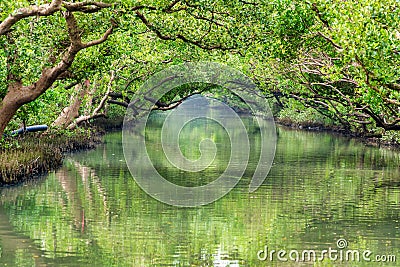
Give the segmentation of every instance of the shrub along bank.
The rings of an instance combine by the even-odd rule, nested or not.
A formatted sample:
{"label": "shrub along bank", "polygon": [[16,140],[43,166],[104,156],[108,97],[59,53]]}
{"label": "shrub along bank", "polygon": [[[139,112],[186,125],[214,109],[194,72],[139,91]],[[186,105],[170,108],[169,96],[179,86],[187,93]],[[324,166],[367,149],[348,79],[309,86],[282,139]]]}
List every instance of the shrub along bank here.
{"label": "shrub along bank", "polygon": [[86,149],[94,148],[96,144],[100,143],[102,131],[94,129],[87,129],[79,128],[73,131],[59,131],[53,130],[42,133],[26,133],[16,137],[5,137],[0,142],[0,186],[16,184],[41,175],[55,169],[61,165],[65,153]]}

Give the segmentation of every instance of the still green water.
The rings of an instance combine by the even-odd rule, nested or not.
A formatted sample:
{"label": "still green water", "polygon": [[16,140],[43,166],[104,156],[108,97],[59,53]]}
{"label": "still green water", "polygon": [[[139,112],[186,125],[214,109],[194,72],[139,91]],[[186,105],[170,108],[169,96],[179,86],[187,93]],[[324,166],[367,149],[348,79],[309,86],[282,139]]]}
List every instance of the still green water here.
{"label": "still green water", "polygon": [[[323,133],[314,133],[278,128],[278,140],[275,160],[269,175],[262,186],[255,193],[248,193],[250,178],[257,163],[258,149],[252,149],[249,167],[240,183],[227,195],[214,203],[196,208],[178,208],[161,203],[150,197],[139,188],[127,169],[122,150],[121,133],[110,133],[105,136],[105,143],[94,150],[77,153],[67,156],[63,167],[40,180],[1,190],[0,217],[0,265],[5,266],[234,266],[396,266],[392,254],[400,261],[400,154],[390,150],[368,147],[354,140]],[[226,133],[215,125],[206,121],[198,122],[182,132],[181,150],[184,155],[194,159],[199,157],[197,137],[211,132],[219,152],[208,170],[199,175],[184,173],[170,166],[161,152],[161,147],[155,140],[160,130],[156,120],[150,125],[148,139],[154,141],[147,147],[159,172],[178,184],[189,186],[205,184],[213,180],[227,165],[231,144],[225,145]],[[289,259],[289,252],[296,249],[301,255],[303,250],[314,250],[318,255],[329,248],[344,252],[348,250],[371,251],[370,259],[375,260],[377,255],[386,256],[387,262],[383,263],[360,261],[335,260],[326,256],[324,260],[297,262]],[[259,141],[250,118],[246,123],[250,131],[250,142],[254,145]],[[269,258],[271,250],[286,250],[286,262],[279,261],[276,253]],[[336,243],[340,238],[347,240],[347,247],[339,250]],[[265,245],[268,249],[268,257],[264,262],[257,258],[265,256]]]}

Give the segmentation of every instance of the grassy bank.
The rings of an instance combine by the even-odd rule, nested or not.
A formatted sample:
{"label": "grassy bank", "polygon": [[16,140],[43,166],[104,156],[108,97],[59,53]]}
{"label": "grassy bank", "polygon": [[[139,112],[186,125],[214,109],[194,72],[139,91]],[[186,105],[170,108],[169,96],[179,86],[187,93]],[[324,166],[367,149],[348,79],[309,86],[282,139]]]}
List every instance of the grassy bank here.
{"label": "grassy bank", "polygon": [[74,131],[49,131],[42,133],[27,133],[17,137],[9,137],[3,138],[0,142],[0,186],[16,184],[43,174],[60,166],[62,163],[64,153],[85,149],[93,148],[97,143],[101,142],[101,132],[93,129],[78,129]]}

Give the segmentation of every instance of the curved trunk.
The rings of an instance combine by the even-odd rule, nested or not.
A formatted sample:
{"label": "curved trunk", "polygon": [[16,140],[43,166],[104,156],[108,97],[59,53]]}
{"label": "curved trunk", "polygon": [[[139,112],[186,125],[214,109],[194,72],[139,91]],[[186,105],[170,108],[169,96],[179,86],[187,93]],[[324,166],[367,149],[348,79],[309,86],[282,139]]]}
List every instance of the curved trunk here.
{"label": "curved trunk", "polygon": [[61,113],[58,117],[52,124],[52,126],[65,128],[74,121],[74,119],[78,117],[79,115],[79,110],[81,106],[83,97],[86,95],[88,90],[86,86],[85,85],[85,89],[81,84],[76,84],[75,89],[76,95],[71,96],[70,102],[70,106],[64,108]]}
{"label": "curved trunk", "polygon": [[37,93],[29,87],[25,87],[19,82],[15,82],[17,83],[10,84],[8,92],[4,98],[0,103],[0,137],[3,136],[4,131],[6,127],[21,106],[33,100],[39,96],[34,97]]}
{"label": "curved trunk", "polygon": [[[110,35],[111,35],[116,24],[112,23],[111,27],[98,39],[86,43],[82,43],[80,32],[77,22],[72,12],[76,10],[77,7],[72,3],[66,8],[71,10],[63,13],[63,14],[66,21],[68,33],[70,40],[70,44],[67,50],[58,64],[51,68],[45,68],[38,80],[29,86],[25,86],[19,81],[10,84],[6,95],[0,103],[0,136],[2,136],[6,127],[17,111],[21,106],[34,100],[44,93],[47,89],[51,87],[56,80],[71,66],[78,52],[89,47],[101,44],[107,40]],[[93,3],[95,6],[100,5],[99,8],[107,7],[111,6],[109,4]],[[51,5],[59,6],[60,1],[54,0]],[[2,30],[5,26],[2,22],[0,25],[0,35],[3,34]],[[86,6],[88,3],[80,3],[77,4]],[[23,12],[23,10],[19,10],[19,12]],[[23,17],[18,18],[22,19]]]}
{"label": "curved trunk", "polygon": [[5,102],[4,99],[0,105],[0,139],[2,135],[3,136],[4,131],[6,127],[13,117],[17,111],[19,107],[13,103]]}

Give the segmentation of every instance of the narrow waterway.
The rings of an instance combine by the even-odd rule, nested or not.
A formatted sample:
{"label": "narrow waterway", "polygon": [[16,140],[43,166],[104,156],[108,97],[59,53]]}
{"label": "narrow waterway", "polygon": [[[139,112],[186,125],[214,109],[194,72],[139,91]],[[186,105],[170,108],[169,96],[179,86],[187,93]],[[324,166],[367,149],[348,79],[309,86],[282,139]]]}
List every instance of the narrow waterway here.
{"label": "narrow waterway", "polygon": [[[315,133],[278,128],[278,141],[275,159],[269,175],[261,187],[255,193],[248,193],[248,187],[252,171],[257,163],[258,150],[252,150],[249,167],[241,181],[231,192],[221,199],[208,205],[196,208],[180,208],[164,204],[150,197],[138,187],[127,168],[123,154],[121,133],[110,133],[105,136],[105,143],[94,150],[68,155],[62,168],[37,181],[1,190],[0,207],[0,264],[7,266],[294,266],[397,266],[393,256],[400,257],[400,153],[388,150],[365,146],[357,141],[324,133]],[[207,127],[206,133],[212,133],[218,149],[218,154],[213,164],[200,176],[184,174],[166,163],[159,144],[155,142],[148,146],[149,153],[153,158],[159,172],[178,184],[191,185],[206,184],[225,168],[230,154],[230,146],[223,145],[226,133],[210,122],[204,121],[195,124],[182,132],[182,151],[189,157],[198,157],[198,151],[190,148],[190,143],[205,132],[200,129]],[[315,251],[316,261],[295,262],[296,250],[300,261],[304,250]],[[148,127],[150,139],[159,134],[158,119],[164,115],[157,115]],[[356,250],[360,252],[360,261],[345,258],[347,250]],[[338,251],[337,258],[325,256],[324,260],[320,261],[321,254],[330,248]],[[249,131],[251,144],[257,142],[257,131]],[[279,261],[277,253],[270,255],[271,250],[288,252]],[[387,263],[367,262],[367,258],[372,261],[386,259]],[[364,260],[362,252],[370,250],[370,255]],[[250,118],[247,127],[253,127]]]}

